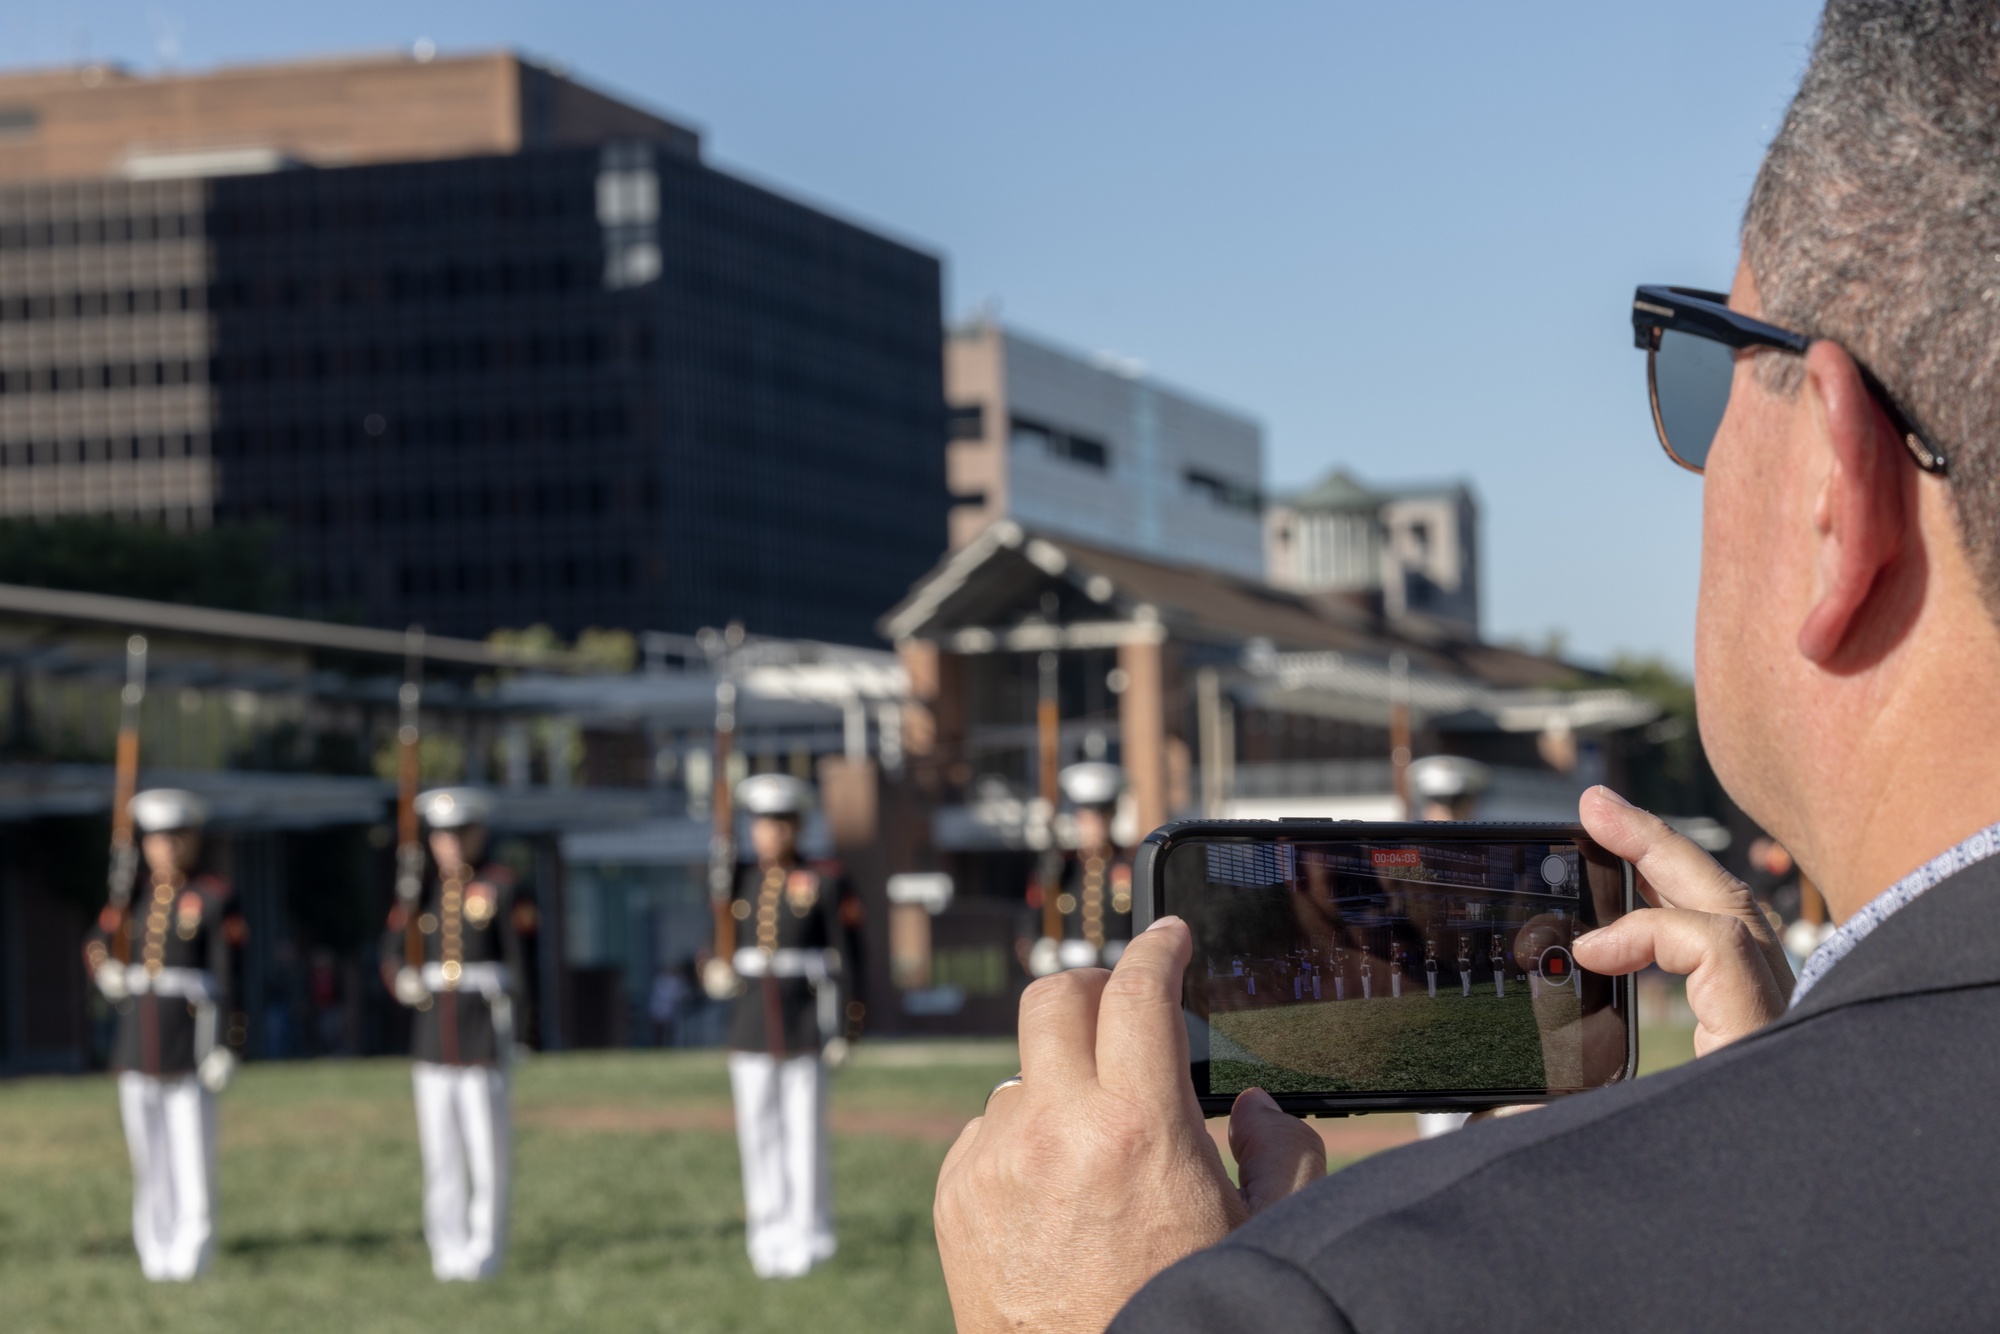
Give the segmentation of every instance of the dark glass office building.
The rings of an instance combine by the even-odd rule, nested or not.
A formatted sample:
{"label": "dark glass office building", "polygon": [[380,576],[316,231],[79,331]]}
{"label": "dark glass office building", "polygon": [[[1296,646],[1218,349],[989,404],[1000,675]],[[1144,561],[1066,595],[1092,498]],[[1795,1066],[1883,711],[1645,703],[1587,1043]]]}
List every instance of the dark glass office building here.
{"label": "dark glass office building", "polygon": [[740,619],[754,632],[859,643],[946,546],[939,260],[710,168],[686,145],[632,140],[470,158],[166,180],[71,179],[0,186],[0,515],[108,513],[179,524],[268,523],[301,613],[469,635],[542,621],[568,635],[590,625],[683,630]]}

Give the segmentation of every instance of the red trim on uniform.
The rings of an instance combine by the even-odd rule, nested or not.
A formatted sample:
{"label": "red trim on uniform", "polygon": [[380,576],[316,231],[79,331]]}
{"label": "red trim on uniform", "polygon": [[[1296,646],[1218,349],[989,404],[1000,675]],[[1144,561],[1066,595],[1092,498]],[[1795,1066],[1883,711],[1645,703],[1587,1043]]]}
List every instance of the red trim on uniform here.
{"label": "red trim on uniform", "polygon": [[784,1027],[778,980],[767,973],[762,979],[762,989],[767,1050],[774,1059],[782,1059],[786,1053]]}
{"label": "red trim on uniform", "polygon": [[141,1073],[156,1076],[160,1074],[157,1004],[157,995],[151,992],[138,997],[140,1030],[139,1068]]}
{"label": "red trim on uniform", "polygon": [[456,1006],[457,992],[447,989],[439,994],[437,1001],[440,1030],[440,1060],[442,1064],[455,1065],[460,1063]]}

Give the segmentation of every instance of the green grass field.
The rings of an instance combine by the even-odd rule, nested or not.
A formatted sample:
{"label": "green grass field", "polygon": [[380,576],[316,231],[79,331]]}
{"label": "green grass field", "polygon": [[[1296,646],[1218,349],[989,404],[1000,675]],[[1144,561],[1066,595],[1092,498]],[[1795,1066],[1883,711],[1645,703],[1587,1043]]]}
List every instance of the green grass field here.
{"label": "green grass field", "polygon": [[[1544,1087],[1544,1058],[1536,1007],[1525,984],[1497,998],[1488,984],[1465,998],[1454,985],[1433,999],[1419,987],[1398,998],[1290,1003],[1212,1015],[1211,1089],[1236,1093],[1255,1084],[1273,1092],[1439,1089],[1449,1087],[1526,1088]],[[1574,1023],[1576,1002],[1566,995],[1547,998],[1552,1004],[1567,1000],[1567,1021]],[[1561,1018],[1544,1012],[1543,1022]]]}
{"label": "green grass field", "polygon": [[[929,1219],[936,1172],[949,1142],[995,1082],[1017,1068],[1011,1043],[868,1044],[835,1082],[832,1121],[841,1254],[807,1279],[777,1285],[756,1282],[744,1256],[740,1191],[725,1067],[720,1053],[595,1053],[533,1059],[517,1071],[513,1238],[506,1276],[486,1287],[440,1286],[431,1279],[420,1229],[418,1163],[407,1062],[385,1061],[252,1065],[222,1101],[220,1243],[215,1270],[194,1286],[150,1285],[140,1277],[129,1239],[129,1175],[111,1082],[102,1076],[0,1082],[0,1329],[94,1334],[265,1331],[712,1331],[945,1331],[951,1323]],[[1409,1117],[1371,1117],[1326,1123],[1335,1166],[1409,1136]],[[1641,1043],[1649,1069],[1686,1059],[1686,1034],[1659,1029]]]}
{"label": "green grass field", "polygon": [[929,1218],[936,1173],[949,1142],[995,1082],[1017,1068],[1011,1043],[868,1046],[836,1082],[834,1165],[842,1252],[828,1267],[792,1284],[759,1284],[744,1258],[740,1186],[724,1061],[719,1053],[583,1054],[532,1060],[518,1069],[513,1234],[506,1275],[490,1286],[439,1285],[431,1279],[420,1227],[418,1160],[407,1062],[328,1062],[251,1066],[221,1103],[220,1247],[213,1272],[194,1286],[151,1285],[141,1279],[129,1240],[129,1173],[111,1082],[103,1077],[21,1080],[0,1088],[0,1329],[90,1331],[500,1331],[561,1329],[731,1331],[947,1330],[951,1325]]}

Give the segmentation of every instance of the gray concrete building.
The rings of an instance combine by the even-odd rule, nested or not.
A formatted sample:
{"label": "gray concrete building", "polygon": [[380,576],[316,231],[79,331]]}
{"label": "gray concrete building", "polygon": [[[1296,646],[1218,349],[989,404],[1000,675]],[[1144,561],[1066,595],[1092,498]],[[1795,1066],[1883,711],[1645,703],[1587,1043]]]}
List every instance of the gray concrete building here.
{"label": "gray concrete building", "polygon": [[950,538],[956,551],[1003,517],[1038,531],[1177,564],[1205,567],[1257,580],[1263,573],[1261,528],[1263,437],[1256,421],[1161,383],[1132,363],[1073,354],[983,319],[951,331],[946,346],[946,390],[952,417],[946,476],[953,495]]}

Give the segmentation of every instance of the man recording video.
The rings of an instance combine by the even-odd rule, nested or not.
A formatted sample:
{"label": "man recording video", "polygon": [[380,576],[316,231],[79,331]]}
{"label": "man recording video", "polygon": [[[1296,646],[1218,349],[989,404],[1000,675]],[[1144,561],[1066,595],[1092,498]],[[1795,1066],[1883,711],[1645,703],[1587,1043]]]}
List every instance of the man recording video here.
{"label": "man recording video", "polygon": [[[960,1329],[1353,1330],[1481,1328],[1922,1328],[1980,1325],[2000,1301],[2000,1275],[1986,1253],[2000,1156],[1982,1113],[2000,1085],[2000,966],[1988,913],[2000,889],[2000,781],[1987,754],[2000,709],[2000,216],[2000,2],[1831,0],[1804,81],[1753,188],[1734,285],[1726,300],[1679,288],[1643,288],[1633,306],[1657,431],[1672,460],[1706,476],[1696,675],[1703,743],[1730,794],[1797,858],[1841,924],[1791,988],[1790,973],[1747,891],[1659,821],[1594,788],[1580,812],[1593,838],[1636,864],[1660,904],[1575,941],[1576,962],[1595,973],[1624,973],[1653,962],[1687,977],[1700,1061],[1372,1159],[1325,1181],[1321,1141],[1255,1089],[1237,1099],[1229,1132],[1242,1186],[1225,1175],[1189,1085],[1179,983],[1192,948],[1186,926],[1170,917],[1132,943],[1113,974],[1084,970],[1036,982],[1020,1007],[1022,1078],[1003,1085],[947,1157],[935,1207],[940,1248]],[[1663,68],[1634,75],[1634,114],[1668,114],[1694,84]]]}

